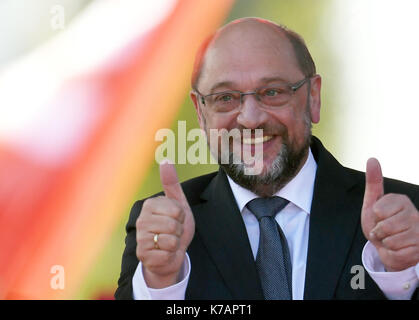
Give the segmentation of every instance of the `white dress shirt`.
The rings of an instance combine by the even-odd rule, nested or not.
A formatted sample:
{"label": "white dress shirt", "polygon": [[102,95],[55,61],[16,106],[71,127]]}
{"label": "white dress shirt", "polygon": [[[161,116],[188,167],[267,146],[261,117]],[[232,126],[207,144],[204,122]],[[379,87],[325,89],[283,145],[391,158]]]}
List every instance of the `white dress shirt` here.
{"label": "white dress shirt", "polygon": [[[292,292],[293,300],[302,300],[304,295],[305,278],[309,231],[309,220],[317,165],[310,149],[306,163],[299,172],[288,184],[275,194],[290,201],[287,205],[275,218],[287,239],[292,265]],[[400,272],[385,272],[384,267],[380,260],[376,248],[368,241],[362,253],[362,260],[364,267],[379,287],[389,299],[409,299],[419,284],[419,262],[416,267],[412,267]],[[141,261],[138,265],[132,281],[134,299],[143,300],[150,299],[163,300],[167,299],[180,300],[184,299],[191,268],[193,267],[187,254],[183,267],[183,279],[178,283],[167,288],[159,289],[148,288],[144,280]],[[250,191],[238,185],[228,176],[228,180],[237,204],[243,218],[253,254],[256,260],[259,240],[259,223],[255,216],[247,209],[246,204],[258,196]]]}

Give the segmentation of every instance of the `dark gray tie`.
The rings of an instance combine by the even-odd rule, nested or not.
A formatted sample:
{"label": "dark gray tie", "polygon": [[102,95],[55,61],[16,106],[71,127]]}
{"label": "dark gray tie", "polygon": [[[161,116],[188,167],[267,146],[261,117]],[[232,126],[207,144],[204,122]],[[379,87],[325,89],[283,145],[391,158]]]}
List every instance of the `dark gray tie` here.
{"label": "dark gray tie", "polygon": [[268,198],[258,198],[249,202],[247,206],[259,221],[260,233],[258,250],[256,258],[256,266],[258,270],[264,294],[266,300],[292,300],[291,267],[291,262],[286,238],[283,233],[280,227],[276,222],[274,216],[278,213],[288,204],[288,200],[276,196]]}

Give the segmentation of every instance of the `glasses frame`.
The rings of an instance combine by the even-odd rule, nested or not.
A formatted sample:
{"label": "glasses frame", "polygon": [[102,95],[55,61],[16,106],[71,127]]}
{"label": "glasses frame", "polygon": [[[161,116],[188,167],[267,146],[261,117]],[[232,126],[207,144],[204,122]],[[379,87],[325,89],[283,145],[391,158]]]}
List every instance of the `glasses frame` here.
{"label": "glasses frame", "polygon": [[[219,92],[214,93],[206,95],[201,94],[195,87],[194,90],[200,97],[201,102],[205,107],[206,105],[205,99],[211,96],[227,93],[231,92],[240,94],[240,102],[239,106],[241,106],[243,102],[243,97],[247,95],[255,95],[255,98],[259,101],[261,101],[261,97],[260,99],[258,92],[259,91],[264,88],[269,88],[269,86],[263,86],[258,88],[253,91],[248,92],[244,92],[236,90],[230,90]],[[313,77],[307,77],[295,83],[290,83],[286,84],[289,88],[293,94],[300,88],[309,80]]]}

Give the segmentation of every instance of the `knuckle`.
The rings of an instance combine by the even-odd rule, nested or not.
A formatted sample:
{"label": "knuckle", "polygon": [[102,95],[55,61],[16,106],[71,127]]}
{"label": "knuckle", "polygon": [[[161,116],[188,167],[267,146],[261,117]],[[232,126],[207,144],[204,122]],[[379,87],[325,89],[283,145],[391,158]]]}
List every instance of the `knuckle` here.
{"label": "knuckle", "polygon": [[385,222],[381,222],[377,225],[379,225],[379,229],[380,229],[382,233],[386,234],[390,234],[393,228],[392,223],[387,221],[383,221]]}
{"label": "knuckle", "polygon": [[393,241],[394,243],[394,241],[388,237],[382,240],[382,241],[385,247],[391,249],[394,245]]}
{"label": "knuckle", "polygon": [[[142,211],[141,209],[142,213],[144,211],[148,212],[146,211],[151,211],[154,205],[155,201],[155,199],[153,198],[149,198],[147,199],[143,202]],[[140,216],[141,218],[141,215]]]}
{"label": "knuckle", "polygon": [[146,219],[144,216],[141,215],[137,218],[136,223],[136,227],[137,229],[141,229],[143,226]]}
{"label": "knuckle", "polygon": [[165,197],[162,196],[158,196],[154,197],[148,198],[144,201],[143,206],[149,209],[153,208],[158,203],[162,201],[161,199]]}
{"label": "knuckle", "polygon": [[168,249],[171,251],[176,251],[178,247],[179,242],[177,237],[173,236],[170,236],[168,239]]}
{"label": "knuckle", "polygon": [[173,199],[167,199],[168,201],[166,204],[166,209],[167,215],[168,215],[176,219],[181,216],[182,209],[177,201]]}
{"label": "knuckle", "polygon": [[136,222],[136,228],[137,232],[142,232],[145,230],[147,230],[150,225],[150,216],[148,216],[144,215],[139,217]]}
{"label": "knuckle", "polygon": [[177,204],[172,207],[173,208],[172,211],[172,215],[176,220],[177,218],[177,220],[181,218],[182,212],[182,211],[181,207]]}
{"label": "knuckle", "polygon": [[388,193],[390,194],[385,194],[387,195],[383,196],[389,200],[394,201],[398,199],[400,199],[401,194],[393,193]]}
{"label": "knuckle", "polygon": [[373,209],[377,217],[381,220],[381,219],[385,219],[386,217],[386,215],[384,211],[382,210],[381,205],[377,204],[375,204]]}
{"label": "knuckle", "polygon": [[403,223],[410,225],[412,225],[414,222],[414,216],[412,215],[412,211],[408,210],[404,210],[400,215],[400,222]]}
{"label": "knuckle", "polygon": [[167,229],[169,234],[175,234],[177,230],[177,225],[176,221],[172,220],[168,220],[167,223]]}
{"label": "knuckle", "polygon": [[403,194],[399,194],[398,196],[400,200],[401,201],[405,203],[411,202],[410,201],[410,199],[407,195]]}
{"label": "knuckle", "polygon": [[399,242],[395,239],[392,237],[388,237],[382,240],[383,244],[387,249],[394,250],[398,248],[399,246]]}

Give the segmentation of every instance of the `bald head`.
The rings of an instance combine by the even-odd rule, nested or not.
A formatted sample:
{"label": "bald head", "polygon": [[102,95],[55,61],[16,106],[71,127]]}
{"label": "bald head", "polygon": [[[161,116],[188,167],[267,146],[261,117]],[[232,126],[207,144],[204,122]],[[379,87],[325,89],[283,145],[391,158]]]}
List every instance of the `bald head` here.
{"label": "bald head", "polygon": [[[231,22],[219,29],[211,36],[204,41],[197,53],[191,81],[192,88],[197,88],[201,78],[205,77],[207,69],[212,68],[224,68],[219,62],[222,55],[228,56],[232,57],[234,61],[227,62],[239,64],[242,61],[242,68],[247,62],[240,59],[247,59],[249,54],[258,55],[261,59],[265,59],[269,56],[272,60],[272,53],[280,55],[287,61],[289,67],[295,67],[299,69],[305,77],[311,77],[316,73],[315,66],[310,54],[307,49],[303,39],[299,35],[283,26],[278,25],[270,21],[258,18],[242,18]],[[269,63],[269,59],[265,62]]]}

